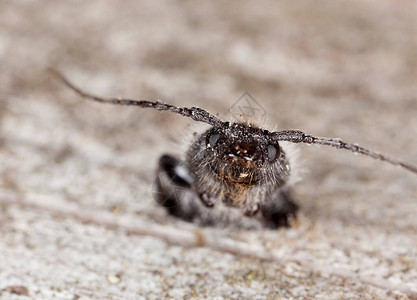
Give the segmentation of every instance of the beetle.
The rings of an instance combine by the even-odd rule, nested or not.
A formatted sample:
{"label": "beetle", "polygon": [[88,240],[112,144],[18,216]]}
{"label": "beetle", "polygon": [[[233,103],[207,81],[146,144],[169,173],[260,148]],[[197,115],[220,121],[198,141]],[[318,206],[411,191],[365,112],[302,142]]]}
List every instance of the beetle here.
{"label": "beetle", "polygon": [[265,227],[270,228],[289,227],[291,219],[295,219],[298,208],[291,195],[290,179],[293,174],[291,152],[288,147],[288,143],[319,144],[347,150],[398,166],[417,174],[417,167],[365,148],[337,139],[310,135],[298,130],[269,131],[249,122],[234,122],[224,121],[204,109],[196,107],[179,107],[158,101],[98,97],[88,93],[77,87],[56,70],[49,70],[58,78],[81,97],[95,102],[119,105],[127,105],[172,112],[199,122],[207,123],[211,127],[195,137],[183,161],[169,154],[162,155],[159,160],[155,182],[154,196],[158,203],[166,208],[169,213],[186,221],[207,225],[235,226],[253,228]]}

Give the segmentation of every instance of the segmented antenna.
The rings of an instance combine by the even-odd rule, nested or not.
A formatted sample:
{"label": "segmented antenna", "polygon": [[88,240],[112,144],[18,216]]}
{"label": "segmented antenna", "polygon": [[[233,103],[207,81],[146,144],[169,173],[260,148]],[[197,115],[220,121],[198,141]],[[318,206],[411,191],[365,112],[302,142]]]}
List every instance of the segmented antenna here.
{"label": "segmented antenna", "polygon": [[79,95],[84,98],[89,100],[98,102],[119,105],[126,105],[137,106],[145,108],[153,108],[157,110],[168,111],[173,112],[192,119],[196,121],[203,122],[216,127],[220,126],[223,122],[217,117],[211,114],[207,111],[203,109],[196,107],[186,108],[188,107],[177,107],[173,105],[167,104],[160,101],[139,100],[135,100],[119,98],[102,98],[88,93],[79,88],[69,81],[63,74],[56,70],[52,69],[48,69],[51,73],[64,83],[67,86]]}
{"label": "segmented antenna", "polygon": [[[224,122],[217,117],[205,110],[197,107],[186,108],[188,107],[178,107],[158,101],[140,100],[135,100],[119,98],[103,98],[92,95],[82,90],[70,82],[66,77],[56,70],[50,68],[49,71],[66,85],[80,96],[89,100],[104,103],[119,105],[128,105],[137,106],[145,108],[152,108],[160,110],[173,112],[200,122],[206,123],[215,127],[220,127]],[[283,131],[275,132],[271,133],[271,139],[277,141],[286,141],[294,143],[298,143],[317,144],[331,146],[340,149],[344,149],[367,156],[374,158],[374,159],[387,162],[393,165],[399,166],[417,174],[417,167],[400,161],[387,156],[364,148],[353,144],[343,142],[342,140],[322,137],[315,137],[298,130],[285,130]]]}
{"label": "segmented antenna", "polygon": [[343,142],[342,140],[322,137],[316,137],[308,135],[301,131],[297,130],[283,130],[285,131],[274,132],[271,134],[273,140],[280,141],[288,141],[294,143],[300,143],[315,144],[326,145],[334,147],[340,149],[345,149],[357,153],[371,157],[378,160],[387,162],[393,165],[399,166],[404,168],[412,172],[417,174],[417,167],[400,161],[379,153],[369,150],[353,144]]}

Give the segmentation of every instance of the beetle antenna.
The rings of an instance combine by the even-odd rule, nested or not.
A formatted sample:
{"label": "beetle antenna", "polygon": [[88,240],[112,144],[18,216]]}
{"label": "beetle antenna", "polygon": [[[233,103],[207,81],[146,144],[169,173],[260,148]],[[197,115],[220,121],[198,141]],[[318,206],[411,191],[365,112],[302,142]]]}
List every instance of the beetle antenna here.
{"label": "beetle antenna", "polygon": [[275,132],[271,133],[273,140],[280,141],[286,141],[294,143],[298,143],[317,144],[331,146],[340,149],[345,149],[357,153],[371,157],[377,160],[384,161],[393,165],[399,166],[417,174],[417,167],[407,163],[391,158],[387,156],[364,148],[354,144],[346,143],[340,139],[336,139],[323,137],[316,137],[308,135],[301,131],[297,130],[285,130],[283,131]]}
{"label": "beetle antenna", "polygon": [[179,107],[159,101],[159,100],[154,101],[144,100],[137,100],[118,98],[104,98],[93,95],[84,91],[75,85],[66,78],[63,74],[58,71],[54,69],[47,69],[51,73],[68,87],[80,96],[86,99],[97,102],[118,105],[126,105],[137,106],[145,108],[153,108],[157,110],[173,112],[192,119],[195,121],[203,122],[216,127],[220,126],[223,122],[219,118],[205,110],[201,108],[195,107],[188,108],[186,107]]}

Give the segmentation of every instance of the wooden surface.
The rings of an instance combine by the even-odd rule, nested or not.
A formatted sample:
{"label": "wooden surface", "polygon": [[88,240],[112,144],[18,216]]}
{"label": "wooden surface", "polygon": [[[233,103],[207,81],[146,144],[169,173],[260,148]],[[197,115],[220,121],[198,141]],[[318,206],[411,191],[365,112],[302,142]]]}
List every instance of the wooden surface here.
{"label": "wooden surface", "polygon": [[224,228],[202,228],[169,217],[152,199],[152,183],[158,157],[164,152],[175,152],[180,138],[195,129],[190,120],[170,114],[132,108],[108,106],[85,102],[51,78],[46,67],[57,67],[85,89],[99,95],[159,99],[181,106],[201,106],[227,119],[229,107],[247,90],[267,112],[268,123],[279,129],[300,129],[319,136],[337,137],[417,164],[417,7],[413,1],[403,1],[400,7],[395,1],[244,1],[239,3],[212,1],[197,5],[192,1],[106,1],[0,1],[0,299],[24,299],[25,294],[34,299],[153,299],[164,298],[349,299],[415,299],[417,294],[417,176],[401,169],[344,151],[315,146],[299,146],[302,180],[294,189],[301,209],[298,221],[290,230],[243,231]]}

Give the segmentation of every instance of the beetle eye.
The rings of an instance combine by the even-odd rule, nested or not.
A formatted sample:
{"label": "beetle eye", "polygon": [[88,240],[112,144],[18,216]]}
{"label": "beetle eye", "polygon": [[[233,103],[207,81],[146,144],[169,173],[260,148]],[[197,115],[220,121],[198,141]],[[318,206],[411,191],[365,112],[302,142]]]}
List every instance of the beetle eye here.
{"label": "beetle eye", "polygon": [[216,145],[220,138],[220,134],[216,133],[214,133],[210,135],[208,139],[208,146],[213,147]]}
{"label": "beetle eye", "polygon": [[273,145],[269,144],[267,147],[267,160],[271,163],[275,162],[277,159],[279,155],[279,146],[277,145]]}

